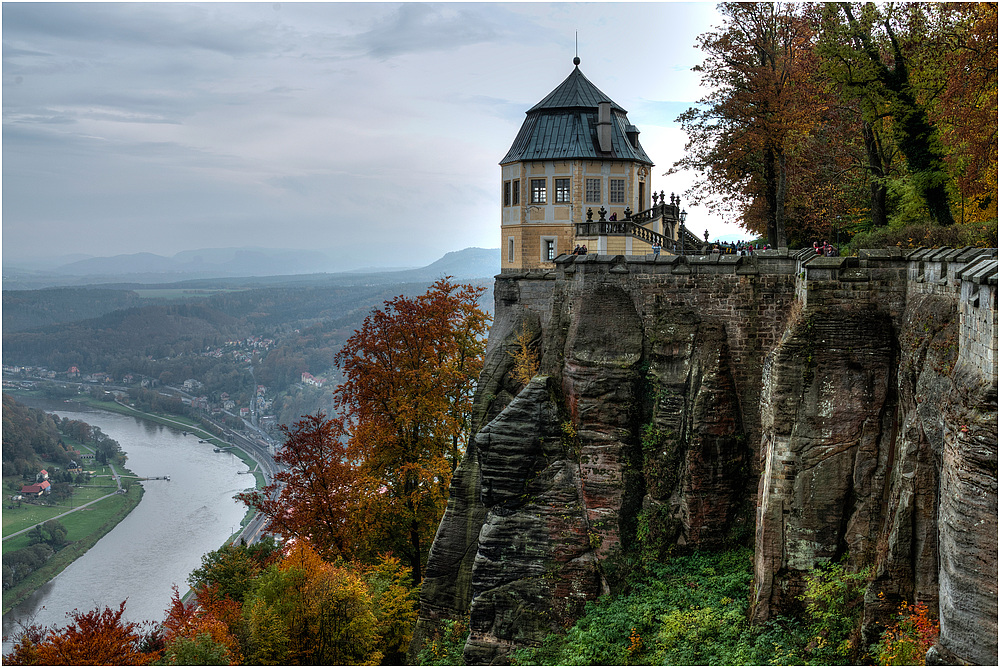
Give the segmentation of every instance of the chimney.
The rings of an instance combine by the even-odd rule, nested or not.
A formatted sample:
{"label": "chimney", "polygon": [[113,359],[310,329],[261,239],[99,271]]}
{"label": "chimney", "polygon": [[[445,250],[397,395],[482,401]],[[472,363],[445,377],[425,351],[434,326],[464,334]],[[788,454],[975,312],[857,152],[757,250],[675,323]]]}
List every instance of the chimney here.
{"label": "chimney", "polygon": [[601,101],[598,106],[598,119],[597,128],[599,145],[601,152],[612,152],[612,132],[611,105],[611,101]]}

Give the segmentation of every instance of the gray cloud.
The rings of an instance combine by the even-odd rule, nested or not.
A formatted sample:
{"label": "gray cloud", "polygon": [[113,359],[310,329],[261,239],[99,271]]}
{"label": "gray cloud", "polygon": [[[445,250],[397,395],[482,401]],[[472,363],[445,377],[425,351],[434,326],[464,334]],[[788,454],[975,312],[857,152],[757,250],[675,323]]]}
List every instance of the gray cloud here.
{"label": "gray cloud", "polygon": [[[118,47],[161,48],[187,48],[205,50],[233,56],[241,56],[273,50],[277,42],[265,23],[260,21],[231,20],[240,13],[224,9],[222,5],[198,5],[166,3],[10,3],[3,6],[4,29],[27,37],[34,36],[58,40],[68,44],[76,44],[78,50],[94,44],[101,45],[114,44]],[[218,29],[217,17],[228,17],[224,32]]]}
{"label": "gray cloud", "polygon": [[[191,248],[251,245],[353,249],[343,260],[372,265],[384,238],[409,247],[416,263],[468,245],[497,246],[498,167],[527,110],[572,70],[573,34],[579,28],[584,73],[630,112],[652,157],[665,170],[674,158],[656,145],[673,121],[673,107],[699,98],[688,68],[697,62],[693,36],[710,25],[712,5],[646,4],[512,4],[230,3],[206,4],[140,3],[8,3],[3,5],[3,258],[52,253],[114,254],[144,251],[168,254]],[[661,39],[667,28],[689,41]],[[682,185],[654,184],[658,188],[681,191]],[[628,48],[609,48],[626,35]]]}
{"label": "gray cloud", "polygon": [[497,31],[483,20],[482,14],[473,7],[456,4],[433,5],[414,3],[399,6],[390,16],[380,22],[372,29],[358,36],[356,41],[365,46],[367,54],[377,59],[383,59],[396,56],[427,51],[454,50],[458,47],[491,41],[496,38]]}

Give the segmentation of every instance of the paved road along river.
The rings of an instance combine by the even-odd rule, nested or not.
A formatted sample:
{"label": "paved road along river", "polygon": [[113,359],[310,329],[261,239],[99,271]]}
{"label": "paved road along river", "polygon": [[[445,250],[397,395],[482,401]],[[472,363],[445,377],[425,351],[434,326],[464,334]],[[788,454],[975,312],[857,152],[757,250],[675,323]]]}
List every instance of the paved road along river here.
{"label": "paved road along river", "polygon": [[232,497],[255,483],[252,475],[238,475],[248,467],[233,454],[212,452],[214,447],[180,431],[131,417],[60,402],[18,398],[23,403],[97,426],[120,444],[128,456],[127,466],[138,476],[170,476],[171,481],[153,480],[143,482],[146,491],[138,507],[90,550],[3,619],[3,636],[16,629],[16,622],[34,617],[35,623],[65,625],[66,613],[74,609],[89,610],[100,604],[116,608],[121,601],[127,599],[126,616],[131,621],[162,620],[175,583],[182,594],[187,590],[187,575],[200,565],[202,555],[221,546],[244,516],[245,507]]}

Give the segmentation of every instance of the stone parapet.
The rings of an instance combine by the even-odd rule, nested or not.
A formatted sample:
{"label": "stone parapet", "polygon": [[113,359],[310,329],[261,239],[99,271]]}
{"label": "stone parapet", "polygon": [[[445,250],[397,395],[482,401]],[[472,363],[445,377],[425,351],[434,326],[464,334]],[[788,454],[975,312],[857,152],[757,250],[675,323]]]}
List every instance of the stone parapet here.
{"label": "stone parapet", "polygon": [[[516,280],[528,284],[570,281],[619,280],[644,311],[652,304],[690,306],[711,317],[720,317],[732,330],[730,344],[741,376],[758,383],[763,354],[779,340],[790,307],[796,302],[802,309],[821,308],[872,309],[889,314],[897,326],[908,300],[921,293],[953,297],[962,320],[959,356],[989,381],[997,383],[997,249],[965,248],[861,249],[856,257],[826,257],[816,255],[811,249],[762,251],[749,256],[719,254],[693,255],[562,255],[555,260],[555,270],[501,274],[499,278]],[[529,301],[539,307],[538,316],[547,324],[552,302],[545,297],[550,287],[528,288],[528,293],[540,293]]]}

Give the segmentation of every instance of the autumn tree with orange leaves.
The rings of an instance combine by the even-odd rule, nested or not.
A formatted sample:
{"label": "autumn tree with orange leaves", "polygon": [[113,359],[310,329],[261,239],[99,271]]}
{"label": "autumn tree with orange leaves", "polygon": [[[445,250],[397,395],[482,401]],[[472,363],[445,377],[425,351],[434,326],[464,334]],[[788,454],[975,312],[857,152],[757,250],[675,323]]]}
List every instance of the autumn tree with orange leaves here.
{"label": "autumn tree with orange leaves", "polygon": [[705,59],[696,69],[711,92],[678,119],[688,136],[685,154],[672,168],[696,171],[695,185],[685,194],[716,213],[736,217],[744,228],[766,236],[771,245],[800,247],[832,237],[837,230],[853,233],[915,225],[970,225],[960,236],[987,234],[997,215],[997,9],[994,3],[760,3],[720,3],[723,24],[697,38]]}
{"label": "autumn tree with orange leaves", "polygon": [[307,538],[325,558],[333,559],[337,557],[354,558],[358,552],[359,473],[356,466],[349,462],[347,450],[347,435],[340,419],[328,419],[324,416],[305,416],[290,429],[283,425],[281,429],[285,436],[285,444],[275,456],[275,461],[282,465],[271,484],[262,489],[241,493],[236,497],[269,518],[268,530],[286,538]]}
{"label": "autumn tree with orange leaves", "polygon": [[700,176],[689,194],[715,212],[740,216],[745,227],[766,235],[771,245],[786,246],[785,215],[790,176],[789,158],[794,152],[792,147],[806,137],[819,120],[823,108],[813,75],[817,62],[812,48],[813,30],[791,3],[731,3],[718,5],[726,23],[716,31],[700,35],[697,42],[706,56],[702,64],[694,68],[713,91],[678,118],[688,135],[685,156],[678,160],[671,171],[683,168],[695,170]]}
{"label": "autumn tree with orange leaves", "polygon": [[307,416],[284,432],[287,440],[275,459],[285,467],[268,487],[237,496],[269,518],[269,530],[287,538],[307,538],[325,560],[341,557],[371,563],[387,552],[409,564],[414,582],[419,582],[423,564],[447,500],[448,487],[468,441],[474,386],[482,367],[489,316],[477,305],[485,289],[455,284],[446,278],[435,282],[425,294],[412,298],[399,296],[371,313],[335,358],[345,378],[334,394],[338,416]]}
{"label": "autumn tree with orange leaves", "polygon": [[181,598],[175,585],[164,625],[165,641],[164,663],[171,665],[239,665],[244,663],[238,640],[231,632],[229,625],[217,616],[213,606],[199,604],[196,600],[185,603]]}
{"label": "autumn tree with orange leaves", "polygon": [[149,625],[124,621],[125,601],[116,610],[106,607],[84,612],[76,610],[70,613],[71,623],[61,628],[44,629],[36,626],[25,629],[15,641],[12,652],[4,656],[4,663],[11,665],[147,665],[160,658],[162,652],[153,648],[159,644],[156,632],[148,629]]}
{"label": "autumn tree with orange leaves", "polygon": [[446,278],[436,281],[426,293],[415,298],[397,297],[371,313],[338,354],[335,360],[345,379],[335,392],[335,400],[347,438],[348,461],[356,462],[359,511],[354,516],[358,535],[369,554],[391,552],[410,566],[414,582],[420,583],[423,563],[446,504],[449,484],[468,440],[474,386],[482,367],[489,316],[477,304],[485,289],[455,284]]}

